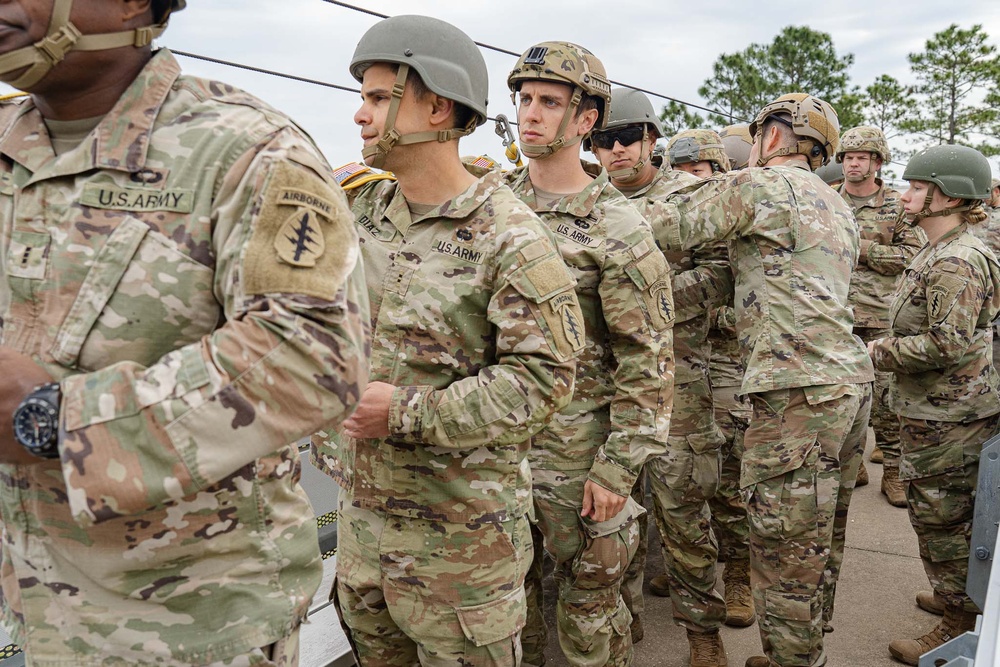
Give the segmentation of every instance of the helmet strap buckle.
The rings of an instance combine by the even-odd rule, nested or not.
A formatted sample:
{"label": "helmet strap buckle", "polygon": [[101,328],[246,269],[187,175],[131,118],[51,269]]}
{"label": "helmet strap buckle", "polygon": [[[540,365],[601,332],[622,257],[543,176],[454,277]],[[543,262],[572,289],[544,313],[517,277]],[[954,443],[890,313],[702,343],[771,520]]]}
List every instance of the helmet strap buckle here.
{"label": "helmet strap buckle", "polygon": [[83,34],[72,24],[70,23],[63,26],[57,31],[47,36],[35,45],[42,54],[45,59],[53,66],[61,62]]}
{"label": "helmet strap buckle", "polygon": [[152,43],[156,36],[156,30],[151,26],[143,26],[145,27],[135,28],[134,35],[133,46],[140,48],[147,46]]}

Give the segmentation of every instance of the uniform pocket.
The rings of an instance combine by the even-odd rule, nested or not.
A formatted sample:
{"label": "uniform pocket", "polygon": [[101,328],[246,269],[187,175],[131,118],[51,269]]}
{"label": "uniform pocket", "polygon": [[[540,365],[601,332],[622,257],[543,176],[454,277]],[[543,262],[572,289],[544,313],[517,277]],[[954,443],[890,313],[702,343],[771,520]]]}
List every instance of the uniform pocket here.
{"label": "uniform pocket", "polygon": [[486,603],[458,608],[455,611],[465,637],[478,648],[502,642],[519,632],[525,625],[527,612],[524,588],[520,587],[504,597]]}
{"label": "uniform pocket", "polygon": [[900,459],[899,475],[901,480],[910,480],[936,476],[963,470],[965,462],[964,449],[963,444],[935,444],[913,451],[903,452]]}
{"label": "uniform pocket", "polygon": [[92,262],[56,337],[52,350],[53,358],[67,367],[88,370],[107,366],[118,361],[127,360],[150,366],[166,353],[196,341],[216,328],[220,319],[221,307],[214,297],[213,286],[214,270],[186,256],[169,239],[154,231],[135,217],[126,215],[120,221]]}

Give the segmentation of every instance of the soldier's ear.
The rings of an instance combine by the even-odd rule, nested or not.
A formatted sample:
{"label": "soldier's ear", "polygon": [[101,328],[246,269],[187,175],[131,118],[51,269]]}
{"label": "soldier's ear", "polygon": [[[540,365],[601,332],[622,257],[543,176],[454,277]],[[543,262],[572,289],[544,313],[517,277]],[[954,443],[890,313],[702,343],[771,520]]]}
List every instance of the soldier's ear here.
{"label": "soldier's ear", "polygon": [[452,116],[455,109],[455,102],[436,94],[432,94],[433,96],[431,107],[431,115],[429,120],[432,125],[439,125],[443,123],[447,123]]}
{"label": "soldier's ear", "polygon": [[[122,24],[129,24],[135,22],[135,25],[147,25],[151,24],[153,19],[152,4],[152,0],[121,0],[121,8]],[[136,19],[144,19],[141,21],[136,21]]]}

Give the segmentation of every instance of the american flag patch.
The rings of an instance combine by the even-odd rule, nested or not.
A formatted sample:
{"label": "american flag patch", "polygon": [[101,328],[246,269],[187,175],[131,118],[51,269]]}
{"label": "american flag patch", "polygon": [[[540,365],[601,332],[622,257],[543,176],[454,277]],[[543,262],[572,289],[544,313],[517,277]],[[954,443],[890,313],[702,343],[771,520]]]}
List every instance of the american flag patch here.
{"label": "american flag patch", "polygon": [[370,168],[362,164],[354,162],[346,164],[334,170],[332,173],[334,179],[338,184],[342,184],[353,176],[362,173],[370,171]]}
{"label": "american flag patch", "polygon": [[499,166],[497,162],[491,158],[485,155],[483,155],[478,157],[470,163],[474,166],[487,169],[493,169]]}

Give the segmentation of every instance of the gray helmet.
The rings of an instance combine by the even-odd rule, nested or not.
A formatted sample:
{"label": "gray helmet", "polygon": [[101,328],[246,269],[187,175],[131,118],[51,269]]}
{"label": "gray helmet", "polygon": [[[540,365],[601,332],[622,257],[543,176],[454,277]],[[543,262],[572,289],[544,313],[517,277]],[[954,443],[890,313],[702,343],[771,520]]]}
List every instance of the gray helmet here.
{"label": "gray helmet", "polygon": [[[401,15],[382,20],[371,27],[360,39],[350,63],[350,72],[357,81],[363,82],[364,72],[372,65],[378,63],[397,64],[399,68],[383,136],[379,142],[362,150],[364,157],[372,159],[372,167],[381,167],[393,146],[430,141],[446,142],[471,133],[474,128],[487,122],[488,73],[485,61],[478,47],[468,35],[449,23],[430,17],[415,15]],[[468,107],[475,114],[467,127],[438,132],[427,132],[399,135],[394,126],[395,118],[410,67],[417,72],[425,86],[434,93]]]}
{"label": "gray helmet", "polygon": [[662,138],[664,134],[661,122],[650,101],[646,95],[640,91],[628,88],[614,88],[611,92],[610,112],[607,124],[605,129],[613,129],[635,124],[645,123],[653,126],[657,138]]}
{"label": "gray helmet", "polygon": [[923,181],[933,183],[946,195],[953,198],[986,200],[990,197],[990,188],[992,177],[989,161],[977,150],[965,146],[945,144],[926,148],[911,157],[904,171],[902,178],[908,181]]}
{"label": "gray helmet", "polygon": [[831,161],[814,171],[826,184],[831,185],[844,181],[843,163],[839,161]]}
{"label": "gray helmet", "polygon": [[735,124],[723,128],[719,133],[726,154],[730,160],[730,169],[742,169],[748,166],[750,153],[753,143],[753,136],[749,133],[749,124]]}
{"label": "gray helmet", "polygon": [[363,35],[356,48],[350,63],[350,72],[358,82],[362,82],[365,70],[374,63],[390,63],[409,66],[417,72],[428,89],[441,96],[465,105],[478,115],[476,126],[486,123],[488,92],[488,71],[482,53],[470,37],[453,25],[435,18],[416,15],[399,15],[378,22]]}

